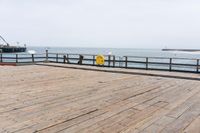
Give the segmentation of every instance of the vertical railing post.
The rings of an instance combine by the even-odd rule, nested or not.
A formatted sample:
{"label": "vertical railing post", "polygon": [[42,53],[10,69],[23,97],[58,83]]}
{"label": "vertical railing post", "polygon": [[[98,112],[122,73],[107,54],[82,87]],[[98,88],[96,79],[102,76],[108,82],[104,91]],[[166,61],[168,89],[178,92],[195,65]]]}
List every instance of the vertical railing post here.
{"label": "vertical railing post", "polygon": [[83,55],[79,55],[79,59],[78,64],[81,65],[83,64],[84,56]]}
{"label": "vertical railing post", "polygon": [[169,71],[172,71],[172,58],[170,58],[169,67]]}
{"label": "vertical railing post", "polygon": [[108,65],[110,68],[111,61],[110,63],[111,58],[110,54],[109,56],[108,54]]}
{"label": "vertical railing post", "polygon": [[56,54],[56,61],[58,64],[58,54]]}
{"label": "vertical railing post", "polygon": [[128,58],[129,57],[125,56],[125,68],[128,68]]}
{"label": "vertical railing post", "polygon": [[65,65],[66,61],[66,55],[64,55],[63,58],[63,62]]}
{"label": "vertical railing post", "polygon": [[18,63],[18,54],[16,54],[16,63]]}
{"label": "vertical railing post", "polygon": [[95,55],[93,55],[93,65],[95,65]]}
{"label": "vertical railing post", "polygon": [[0,62],[3,62],[3,56],[4,55],[0,54]]}
{"label": "vertical railing post", "polygon": [[34,64],[34,54],[32,54],[32,61]]}
{"label": "vertical railing post", "polygon": [[67,63],[71,63],[69,61],[69,55],[68,53],[66,57]]}
{"label": "vertical railing post", "polygon": [[196,72],[199,72],[199,59],[197,59],[197,63]]}
{"label": "vertical railing post", "polygon": [[146,70],[148,70],[148,57],[146,57]]}
{"label": "vertical railing post", "polygon": [[113,67],[115,67],[115,56],[113,56]]}
{"label": "vertical railing post", "polygon": [[48,61],[48,50],[46,50],[46,61]]}
{"label": "vertical railing post", "polygon": [[120,68],[122,65],[122,61],[121,63],[122,59],[121,57],[118,58],[119,66]]}

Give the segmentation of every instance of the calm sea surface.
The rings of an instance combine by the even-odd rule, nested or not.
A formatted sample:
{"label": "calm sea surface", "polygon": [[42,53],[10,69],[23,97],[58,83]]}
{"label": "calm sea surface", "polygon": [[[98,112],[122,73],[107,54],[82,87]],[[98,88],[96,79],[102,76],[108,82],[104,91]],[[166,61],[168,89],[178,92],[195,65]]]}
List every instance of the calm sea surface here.
{"label": "calm sea surface", "polygon": [[166,57],[191,58],[200,58],[200,53],[196,52],[187,52],[163,51],[160,49],[141,49],[123,48],[81,48],[63,47],[28,47],[28,50],[26,51],[32,50],[36,51],[36,54],[43,53],[44,53],[47,48],[49,52],[56,53],[67,53],[84,54],[107,54],[111,52],[113,55],[120,56],[134,56],[151,57]]}

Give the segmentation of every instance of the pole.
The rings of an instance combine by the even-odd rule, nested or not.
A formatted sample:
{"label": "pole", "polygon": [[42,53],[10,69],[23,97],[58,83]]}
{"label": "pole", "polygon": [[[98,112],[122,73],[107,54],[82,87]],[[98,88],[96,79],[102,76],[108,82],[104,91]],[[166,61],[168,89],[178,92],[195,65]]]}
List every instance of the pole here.
{"label": "pole", "polygon": [[197,59],[197,66],[196,71],[199,72],[199,59]]}
{"label": "pole", "polygon": [[113,67],[115,67],[115,56],[113,56]]}
{"label": "pole", "polygon": [[112,56],[108,55],[108,65],[110,68],[110,63],[111,57]]}
{"label": "pole", "polygon": [[2,56],[4,55],[0,54],[0,62],[3,62],[3,57]]}
{"label": "pole", "polygon": [[32,54],[32,61],[34,64],[34,54]]}
{"label": "pole", "polygon": [[93,65],[95,65],[95,55],[93,55]]}
{"label": "pole", "polygon": [[48,50],[46,50],[46,62],[48,62]]}
{"label": "pole", "polygon": [[58,54],[56,54],[56,61],[58,64]]}
{"label": "pole", "polygon": [[148,70],[148,56],[146,59],[146,70]]}
{"label": "pole", "polygon": [[172,58],[170,58],[169,71],[173,70],[172,69]]}
{"label": "pole", "polygon": [[18,63],[18,54],[16,54],[16,63]]}
{"label": "pole", "polygon": [[125,56],[125,66],[127,69],[128,65],[128,58],[129,57]]}
{"label": "pole", "polygon": [[66,55],[64,55],[63,60],[64,65],[66,62]]}

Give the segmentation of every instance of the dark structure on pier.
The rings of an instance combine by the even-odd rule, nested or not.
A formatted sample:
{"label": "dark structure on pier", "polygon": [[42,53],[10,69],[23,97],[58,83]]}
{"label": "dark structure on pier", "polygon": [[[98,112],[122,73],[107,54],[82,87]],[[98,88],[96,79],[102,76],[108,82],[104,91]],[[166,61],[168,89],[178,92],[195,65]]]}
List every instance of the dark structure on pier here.
{"label": "dark structure on pier", "polygon": [[6,42],[4,38],[1,36],[0,35],[0,39],[6,44],[0,44],[0,53],[10,53],[25,52],[26,50],[26,46],[22,47],[16,46],[10,46],[10,44]]}

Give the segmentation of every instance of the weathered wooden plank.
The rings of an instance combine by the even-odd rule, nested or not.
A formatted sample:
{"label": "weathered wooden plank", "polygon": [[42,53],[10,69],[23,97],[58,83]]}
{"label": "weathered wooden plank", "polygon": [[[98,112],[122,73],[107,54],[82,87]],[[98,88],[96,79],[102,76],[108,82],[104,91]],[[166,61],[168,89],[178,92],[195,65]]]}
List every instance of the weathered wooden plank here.
{"label": "weathered wooden plank", "polygon": [[162,131],[163,132],[183,132],[186,127],[190,125],[191,122],[196,119],[196,116],[197,118],[200,114],[200,103],[199,101],[196,103],[192,105],[194,106],[192,106],[187,110],[177,119],[171,123],[166,126]]}
{"label": "weathered wooden plank", "polygon": [[193,121],[192,121],[190,125],[185,129],[184,130],[185,133],[200,133],[200,116],[199,116]]}
{"label": "weathered wooden plank", "polygon": [[197,94],[194,94],[188,99],[183,103],[178,106],[169,112],[169,113],[166,115],[174,118],[178,118],[179,117],[187,110],[195,103],[199,101],[200,97],[200,93],[195,93]]}
{"label": "weathered wooden plank", "polygon": [[[57,132],[103,132],[107,133],[118,132],[143,132],[164,131],[162,132],[173,131],[198,132],[199,117],[199,104],[200,82],[190,80],[163,78],[131,75],[127,75],[111,73],[95,72],[61,68],[38,66],[22,66],[18,67],[3,67],[0,71],[0,80],[3,84],[0,85],[0,132],[16,132],[20,133],[35,132],[35,131],[43,133],[48,132],[52,133]],[[183,76],[185,74],[178,74]]]}

